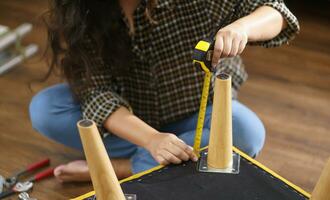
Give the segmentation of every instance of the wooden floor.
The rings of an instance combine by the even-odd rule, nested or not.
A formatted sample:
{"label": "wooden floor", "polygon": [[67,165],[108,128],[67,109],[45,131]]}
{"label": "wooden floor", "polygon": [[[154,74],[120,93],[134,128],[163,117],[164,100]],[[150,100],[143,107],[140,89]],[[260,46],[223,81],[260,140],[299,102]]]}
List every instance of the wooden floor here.
{"label": "wooden floor", "polygon": [[[248,47],[243,55],[247,69],[250,75],[249,80],[243,87],[240,94],[240,100],[254,110],[264,122],[267,130],[267,140],[263,151],[258,158],[261,162],[307,191],[311,191],[315,184],[326,160],[330,155],[330,35],[329,15],[324,16],[325,10],[322,15],[317,14],[310,8],[300,8],[293,4],[292,10],[294,10],[300,21],[302,30],[299,36],[290,45],[274,49],[265,49],[258,47]],[[35,57],[0,78],[0,174],[5,176],[34,161],[47,157],[51,158],[53,167],[73,159],[82,158],[82,154],[46,139],[33,130],[29,121],[28,106],[33,94],[43,88],[58,82],[57,78],[53,77],[45,83],[35,83],[35,81],[42,77],[47,69],[45,62]],[[24,22],[31,22],[35,25],[34,30],[24,41],[26,43],[31,42],[39,44],[42,52],[45,47],[45,30],[38,17],[47,7],[47,1],[41,0],[0,0],[0,24],[9,26],[13,28]],[[49,179],[36,184],[31,196],[40,199],[67,199],[84,193],[92,189],[90,184],[60,184],[53,179]],[[32,91],[29,90],[29,85],[32,81]]]}

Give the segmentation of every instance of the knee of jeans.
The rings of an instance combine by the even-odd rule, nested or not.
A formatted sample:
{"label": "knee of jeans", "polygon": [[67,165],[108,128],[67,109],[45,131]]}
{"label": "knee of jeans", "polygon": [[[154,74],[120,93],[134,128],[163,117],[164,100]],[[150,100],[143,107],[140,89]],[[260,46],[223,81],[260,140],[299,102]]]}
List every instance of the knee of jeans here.
{"label": "knee of jeans", "polygon": [[234,145],[236,146],[246,153],[252,157],[257,156],[261,150],[264,144],[265,138],[265,128],[262,122],[258,116],[251,110],[247,107],[237,101],[232,101],[233,109],[233,121]]}
{"label": "knee of jeans", "polygon": [[51,132],[52,131],[47,131],[50,129],[51,123],[52,121],[56,121],[52,115],[50,111],[52,98],[49,93],[48,90],[43,90],[33,97],[30,103],[29,108],[30,119],[32,124],[32,127],[40,133],[44,134],[42,135],[50,136]]}
{"label": "knee of jeans", "polygon": [[253,134],[249,134],[251,138],[246,140],[243,151],[244,151],[250,156],[254,158],[255,157],[259,154],[262,149],[264,145],[265,139],[265,128],[262,122],[261,122],[259,118],[258,121],[256,121],[253,127],[255,128],[249,130]]}
{"label": "knee of jeans", "polygon": [[158,165],[157,161],[155,161],[149,152],[145,149],[139,146],[136,152],[131,158],[132,168],[132,172],[135,174],[149,169]]}

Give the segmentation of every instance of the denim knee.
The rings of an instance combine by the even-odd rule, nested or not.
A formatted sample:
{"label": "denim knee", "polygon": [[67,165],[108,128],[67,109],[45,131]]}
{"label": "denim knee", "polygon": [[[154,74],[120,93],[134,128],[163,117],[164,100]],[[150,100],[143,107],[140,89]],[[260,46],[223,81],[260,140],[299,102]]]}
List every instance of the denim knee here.
{"label": "denim knee", "polygon": [[265,128],[263,124],[260,119],[256,116],[248,121],[253,121],[253,123],[245,122],[239,122],[234,123],[236,127],[232,127],[235,129],[240,129],[241,133],[242,134],[239,134],[238,138],[234,136],[234,144],[239,148],[250,156],[255,157],[259,154],[263,147],[265,139]]}
{"label": "denim knee", "polygon": [[51,120],[55,120],[56,119],[52,119],[52,116],[49,111],[50,110],[52,98],[50,93],[47,89],[40,92],[32,98],[32,99],[29,106],[29,110],[30,118],[32,125],[33,128],[38,131],[38,132],[51,137],[51,135],[47,135],[51,133],[51,131],[48,131],[49,127],[51,124]]}
{"label": "denim knee", "polygon": [[[264,145],[265,139],[265,129],[263,125],[264,124],[261,124],[259,129],[255,129],[256,135],[254,141],[250,143],[247,143],[247,147],[246,150],[248,154],[249,155],[254,158],[260,153]],[[261,127],[262,125],[262,129]]]}
{"label": "denim knee", "polygon": [[234,145],[252,157],[257,156],[261,150],[264,144],[265,138],[265,128],[262,122],[258,116],[254,112],[244,105],[237,101],[232,101],[233,109],[233,141]]}
{"label": "denim knee", "polygon": [[132,170],[133,174],[135,174],[149,169],[158,165],[160,164],[152,157],[152,155],[147,150],[141,147],[138,147],[136,152],[131,158]]}
{"label": "denim knee", "polygon": [[80,105],[73,97],[70,89],[67,84],[59,84],[48,88],[40,92],[34,96],[30,104],[30,117],[32,124],[33,128],[39,132],[47,137],[65,145],[78,149],[82,148],[78,131],[76,124],[82,117]]}

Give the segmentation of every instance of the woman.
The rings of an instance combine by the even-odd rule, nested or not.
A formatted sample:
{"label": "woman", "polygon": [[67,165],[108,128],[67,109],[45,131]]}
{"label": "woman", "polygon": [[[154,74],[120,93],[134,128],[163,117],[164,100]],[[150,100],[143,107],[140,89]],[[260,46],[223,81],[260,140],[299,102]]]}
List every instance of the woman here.
{"label": "woman", "polygon": [[[265,132],[262,122],[253,112],[236,99],[237,91],[247,76],[239,56],[243,51],[248,43],[269,47],[274,47],[288,42],[299,30],[298,22],[281,0],[232,1],[222,0],[121,0],[117,1],[103,0],[96,1],[64,0],[54,0],[48,20],[49,43],[53,53],[51,69],[58,67],[68,83],[56,85],[42,91],[33,98],[30,107],[31,120],[34,128],[41,133],[54,140],[74,148],[82,149],[75,122],[82,118],[87,118],[95,121],[104,137],[104,142],[118,177],[123,178],[159,164],[178,163],[189,160],[198,160],[191,147],[193,143],[203,79],[203,71],[192,65],[192,52],[195,44],[217,28],[227,15],[232,14],[231,18],[226,22],[224,27],[217,30],[214,54],[212,60],[212,66],[216,68],[217,73],[224,71],[232,76],[234,97],[233,104],[233,144],[253,157],[260,152],[264,142]],[[86,162],[81,160],[57,167],[54,174],[61,181],[85,181],[90,179]],[[207,145],[210,123],[212,101],[208,103],[202,146]]]}

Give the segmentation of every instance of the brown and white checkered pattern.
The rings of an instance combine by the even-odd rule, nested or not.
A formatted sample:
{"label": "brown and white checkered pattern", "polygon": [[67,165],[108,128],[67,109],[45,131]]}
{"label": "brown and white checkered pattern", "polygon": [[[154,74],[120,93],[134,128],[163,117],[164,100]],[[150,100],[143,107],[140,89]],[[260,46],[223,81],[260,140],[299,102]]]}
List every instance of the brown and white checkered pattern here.
{"label": "brown and white checkered pattern", "polygon": [[[113,77],[110,64],[103,63],[102,59],[94,56],[92,76],[93,86],[85,89],[81,94],[82,100],[82,108],[84,117],[95,121],[100,129],[108,116],[121,106],[125,106],[132,110],[136,115],[153,127],[158,128],[162,125],[186,117],[199,109],[199,103],[201,95],[204,74],[202,70],[192,65],[192,52],[197,42],[208,35],[212,30],[216,28],[223,19],[235,7],[236,1],[226,0],[159,0],[154,15],[157,25],[151,25],[144,15],[145,5],[145,0],[141,2],[135,13],[135,33],[132,39],[132,50],[134,54],[134,66],[130,68],[130,75],[125,77]],[[250,13],[262,5],[271,6],[280,12],[288,22],[288,27],[272,40],[252,43],[266,47],[275,47],[287,42],[292,39],[299,29],[298,21],[281,0],[242,0],[236,14],[229,23]],[[227,72],[232,76],[234,95],[246,78],[248,78],[240,57],[223,59],[217,68],[217,72]],[[86,43],[92,57],[94,52],[91,44]]]}

